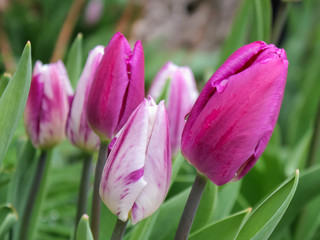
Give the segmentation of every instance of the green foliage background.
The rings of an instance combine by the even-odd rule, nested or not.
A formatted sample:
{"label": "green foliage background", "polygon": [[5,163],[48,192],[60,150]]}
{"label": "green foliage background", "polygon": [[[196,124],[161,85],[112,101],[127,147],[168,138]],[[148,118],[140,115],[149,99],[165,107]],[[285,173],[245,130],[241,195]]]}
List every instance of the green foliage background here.
{"label": "green foliage background", "polygon": [[[194,72],[200,89],[219,65],[235,50],[244,44],[258,40],[274,43],[285,49],[290,63],[286,90],[279,120],[267,149],[256,165],[243,180],[220,187],[208,185],[192,230],[190,239],[200,239],[207,234],[216,234],[223,237],[216,239],[230,239],[215,230],[225,226],[238,225],[251,214],[283,208],[283,218],[279,215],[274,222],[276,226],[268,228],[270,239],[294,239],[315,240],[320,238],[320,162],[319,151],[311,158],[310,150],[320,98],[320,0],[304,0],[300,2],[280,2],[284,19],[281,34],[277,34],[277,28],[281,23],[274,14],[270,0],[243,0],[236,12],[230,33],[220,48],[210,52],[192,51],[181,48],[167,50],[157,48],[157,41],[144,44],[146,64],[146,86],[148,87],[156,73],[166,61],[171,60],[179,65],[189,65]],[[74,221],[83,155],[80,151],[65,141],[54,150],[47,189],[47,197],[41,208],[41,214],[36,239],[42,240],[59,239],[69,239],[74,233]],[[32,61],[39,60],[49,62],[60,30],[72,1],[42,0],[12,1],[10,8],[3,13],[2,18],[15,58],[19,59],[28,39],[32,44]],[[21,119],[0,169],[0,204],[11,202],[19,213],[24,206],[14,202],[17,197],[24,199],[35,168],[35,160],[39,154],[28,141],[23,126]],[[180,215],[194,178],[195,170],[188,164],[183,161],[166,201],[157,213],[134,227],[129,224],[126,239],[172,239]],[[65,57],[69,71],[74,71],[72,76],[77,76],[73,59],[73,55],[83,66],[89,50],[98,44],[106,45],[115,31],[115,26],[128,3],[123,0],[109,0],[104,2],[103,15],[98,24],[90,27],[85,24],[82,12],[71,37],[76,40],[78,32],[82,33],[81,43],[76,41]],[[101,239],[108,239],[111,235],[116,218],[104,207],[102,215]],[[271,199],[266,210],[257,207],[287,178],[286,185],[277,193],[277,203],[283,202],[288,204],[279,206],[272,203]],[[252,239],[247,235],[243,235],[248,227],[243,226],[231,239]],[[298,167],[302,171],[299,184],[293,174]],[[14,182],[15,176],[18,172],[24,176],[20,183]],[[0,73],[6,72],[3,61],[0,57]],[[245,225],[252,224],[248,229],[253,229],[255,225],[248,220]],[[207,224],[211,226],[201,233],[201,228]],[[253,206],[253,211],[245,210]],[[18,168],[18,162],[23,167]],[[258,234],[255,239],[261,239]],[[315,149],[320,149],[318,144]]]}

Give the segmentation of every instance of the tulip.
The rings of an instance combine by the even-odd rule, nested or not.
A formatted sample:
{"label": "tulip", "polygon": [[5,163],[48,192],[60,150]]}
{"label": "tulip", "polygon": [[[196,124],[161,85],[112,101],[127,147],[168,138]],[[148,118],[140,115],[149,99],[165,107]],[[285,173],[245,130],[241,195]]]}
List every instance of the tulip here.
{"label": "tulip", "polygon": [[24,121],[26,130],[34,146],[43,149],[49,149],[56,145],[64,139],[65,135],[65,126],[69,109],[69,101],[71,100],[73,92],[64,64],[60,61],[56,63],[48,64],[43,65],[40,61],[37,61],[34,68],[30,90],[26,105]]}
{"label": "tulip", "polygon": [[95,73],[102,58],[103,54],[103,46],[98,46],[89,52],[89,56],[78,83],[77,87],[71,106],[67,122],[66,133],[68,138],[72,144],[78,147],[87,152],[92,152],[98,149],[100,141],[98,136],[88,127],[86,109],[87,105],[89,92],[92,84]]}
{"label": "tulip", "polygon": [[167,62],[163,67],[157,74],[151,87],[149,93],[154,99],[161,100],[166,94],[166,104],[169,122],[169,126],[171,146],[172,154],[174,155],[178,152],[180,148],[181,138],[182,133],[185,123],[185,117],[191,109],[198,95],[198,92],[193,74],[189,67],[179,67],[175,65],[171,62]]}
{"label": "tulip", "polygon": [[88,100],[87,109],[87,116],[89,125],[98,136],[103,140],[110,139],[120,130],[136,107],[140,104],[144,97],[144,58],[143,49],[140,41],[136,42],[133,52],[128,42],[121,33],[117,33],[111,40],[105,50],[104,55],[98,68],[92,85]]}
{"label": "tulip", "polygon": [[153,213],[162,203],[168,191],[171,177],[171,155],[167,115],[163,100],[157,105],[150,96],[149,98],[144,100],[132,114],[127,122],[115,138],[111,143],[111,149],[105,166],[103,172],[100,185],[100,196],[104,202],[115,215],[122,221],[126,221],[130,217],[133,224],[135,224]]}
{"label": "tulip", "polygon": [[288,64],[285,51],[263,42],[255,42],[242,47],[230,56],[226,61],[213,75],[202,90],[188,117],[182,136],[182,153],[185,157],[198,171],[206,176],[215,184],[221,185],[233,180],[239,180],[252,168],[265,149],[272,133],[278,117],[283,96],[286,81]]}

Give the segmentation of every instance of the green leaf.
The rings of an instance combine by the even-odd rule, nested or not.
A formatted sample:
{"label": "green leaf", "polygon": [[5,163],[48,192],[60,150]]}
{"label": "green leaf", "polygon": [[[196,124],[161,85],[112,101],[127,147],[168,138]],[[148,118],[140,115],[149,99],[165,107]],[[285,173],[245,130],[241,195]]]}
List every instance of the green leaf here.
{"label": "green leaf", "polygon": [[228,217],[221,220],[208,225],[197,231],[191,234],[188,239],[190,240],[209,239],[215,238],[213,239],[233,240],[236,235],[239,228],[241,224],[247,215],[251,212],[251,208],[250,208],[240,212]]}
{"label": "green leaf", "polygon": [[82,43],[83,37],[81,33],[79,33],[73,43],[69,51],[66,63],[66,66],[68,74],[72,87],[75,88],[80,77],[82,70]]}
{"label": "green leaf", "polygon": [[156,222],[157,218],[159,214],[159,211],[156,211],[156,212],[152,214],[153,215],[149,217],[138,223],[137,226],[134,227],[132,234],[129,239],[132,240],[146,240],[150,239],[151,232]]}
{"label": "green leaf", "polygon": [[0,99],[2,95],[9,82],[11,78],[11,74],[7,73],[5,73],[1,76],[0,81]]}
{"label": "green leaf", "polygon": [[173,161],[172,169],[172,173],[170,185],[171,187],[172,185],[175,181],[179,171],[180,171],[181,167],[185,161],[184,157],[183,156],[179,150],[179,152]]}
{"label": "green leaf", "polygon": [[272,16],[272,11],[271,4],[270,0],[254,0],[253,5],[254,6],[253,11],[254,11],[252,24],[253,24],[251,35],[252,35],[250,41],[256,41],[260,40],[268,42],[270,38],[271,25],[272,21],[271,22]]}
{"label": "green leaf", "polygon": [[[13,204],[19,216],[22,216],[24,210],[26,206],[28,196],[37,165],[37,161],[35,161],[36,150],[33,146],[30,140],[24,141],[24,143],[22,148],[19,153],[16,168],[9,186],[8,191],[7,197],[7,201]],[[18,221],[18,222],[14,227],[14,235],[18,235],[19,229],[22,221]]]}
{"label": "green leaf", "polygon": [[18,219],[18,216],[15,210],[11,204],[8,204],[0,206],[0,239],[3,239],[4,236],[13,225]]}
{"label": "green leaf", "polygon": [[270,236],[276,226],[279,222],[285,212],[291,201],[293,197],[297,187],[299,179],[299,171],[297,170],[294,176],[290,177],[284,182],[269,196],[255,209],[242,226],[239,231],[235,239],[238,240],[257,239],[261,240],[266,239]]}
{"label": "green leaf", "polygon": [[300,212],[306,204],[314,198],[319,195],[320,183],[320,167],[319,165],[312,168],[302,171],[301,170],[301,175],[297,189],[295,194],[290,205],[285,214],[279,223],[272,236],[272,239],[277,238],[278,240],[278,236],[282,234],[286,226],[291,223]]}
{"label": "green leaf", "polygon": [[295,235],[294,239],[297,240],[301,239],[306,240],[318,239],[313,237],[320,225],[320,214],[319,216],[320,208],[320,196],[317,196],[319,197],[314,198],[307,206],[300,216],[299,221],[296,228]]}
{"label": "green leaf", "polygon": [[234,182],[225,184],[225,185],[219,187],[218,190],[218,194],[217,205],[213,218],[214,220],[218,220],[223,218],[229,215],[238,197],[242,183],[242,180]]}
{"label": "green leaf", "polygon": [[89,225],[89,219],[88,215],[84,214],[80,220],[80,221],[78,225],[76,236],[76,240],[93,240],[93,238]]}
{"label": "green leaf", "polygon": [[0,112],[2,117],[0,119],[0,166],[4,157],[19,120],[23,113],[27,99],[30,87],[31,81],[31,46],[29,42],[28,42],[25,47],[20,60],[17,70],[14,75],[12,79],[8,84],[0,99]]}
{"label": "green leaf", "polygon": [[165,240],[170,239],[174,239],[175,233],[176,230],[180,219],[191,188],[192,187],[190,187],[167,201],[160,207],[159,211],[160,211],[156,221],[155,226],[162,226],[153,229],[150,239]]}
{"label": "green leaf", "polygon": [[292,150],[288,158],[287,163],[285,166],[285,170],[287,174],[291,172],[295,169],[304,169],[306,165],[306,162],[312,136],[312,132],[311,127],[300,140]]}
{"label": "green leaf", "polygon": [[211,221],[217,205],[218,187],[210,181],[208,181],[205,188],[199,204],[199,206],[192,225],[191,232],[192,233],[196,231],[209,223],[213,222]]}

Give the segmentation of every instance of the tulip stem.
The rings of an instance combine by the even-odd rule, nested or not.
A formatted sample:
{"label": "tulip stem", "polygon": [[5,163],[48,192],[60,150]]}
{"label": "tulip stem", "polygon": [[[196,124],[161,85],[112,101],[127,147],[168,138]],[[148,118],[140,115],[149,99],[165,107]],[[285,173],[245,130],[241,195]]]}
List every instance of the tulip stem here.
{"label": "tulip stem", "polygon": [[178,228],[176,233],[175,240],[186,240],[188,237],[193,221],[199,205],[202,195],[203,192],[207,182],[207,178],[201,174],[197,173],[195,180],[190,193],[186,204],[182,215],[180,221]]}
{"label": "tulip stem", "polygon": [[[90,183],[90,178],[92,167],[92,154],[85,153],[85,156],[83,160],[83,165],[81,179],[79,192],[78,199],[77,212],[75,222],[75,230],[77,232],[77,227],[82,216],[84,214],[87,212],[87,204],[88,194]],[[76,232],[75,233],[75,237],[76,236]]]}
{"label": "tulip stem", "polygon": [[41,207],[42,199],[43,201],[46,191],[46,186],[51,159],[47,151],[43,150],[42,149],[39,159],[37,167],[35,174],[29,194],[23,215],[19,236],[19,240],[34,239],[33,237],[38,220]]}
{"label": "tulip stem", "polygon": [[123,238],[125,231],[128,221],[126,221],[124,222],[118,219],[117,218],[116,226],[115,224],[114,230],[112,235],[111,240],[121,240]]}
{"label": "tulip stem", "polygon": [[92,202],[91,221],[91,228],[93,236],[94,239],[98,240],[99,238],[100,215],[101,207],[101,202],[99,192],[100,183],[103,170],[104,166],[106,162],[108,146],[108,142],[106,141],[101,141],[99,151],[98,158],[95,171],[94,186]]}

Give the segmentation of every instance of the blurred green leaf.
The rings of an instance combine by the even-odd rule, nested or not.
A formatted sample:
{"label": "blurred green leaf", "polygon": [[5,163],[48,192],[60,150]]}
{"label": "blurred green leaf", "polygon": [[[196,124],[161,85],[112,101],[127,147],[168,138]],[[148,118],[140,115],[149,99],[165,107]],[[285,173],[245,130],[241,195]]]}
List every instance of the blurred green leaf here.
{"label": "blurred green leaf", "polygon": [[131,235],[129,239],[132,240],[146,240],[150,239],[151,232],[152,230],[155,226],[156,221],[159,214],[159,210],[158,210],[149,217],[143,220],[136,225],[138,226],[135,226]]}
{"label": "blurred green leaf", "polygon": [[11,78],[11,75],[8,73],[4,73],[0,78],[0,99],[2,95],[9,82]]}
{"label": "blurred green leaf", "polygon": [[310,128],[300,140],[295,148],[293,148],[288,158],[287,163],[285,166],[285,171],[287,175],[295,169],[304,169],[305,167],[309,149],[310,144],[312,135],[312,132]]}
{"label": "blurred green leaf", "polygon": [[249,24],[250,17],[252,12],[252,7],[253,1],[251,0],[242,0],[241,4],[237,11],[234,19],[230,34],[229,35],[225,41],[221,50],[221,55],[219,65],[221,65],[235,50],[239,48],[246,43],[246,39],[248,34]]}
{"label": "blurred green leaf", "polygon": [[180,219],[191,188],[189,188],[171,198],[163,204],[161,206],[159,210],[159,214],[156,221],[155,226],[162,226],[153,229],[151,235],[150,239],[165,240],[170,239],[174,239],[175,233]]}
{"label": "blurred green leaf", "polygon": [[76,236],[76,240],[93,240],[93,238],[89,224],[89,219],[88,215],[84,214],[80,220],[77,230]]}
{"label": "blurred green leaf", "polygon": [[311,201],[314,197],[319,196],[320,182],[320,165],[301,171],[301,175],[297,189],[291,203],[283,217],[279,223],[271,237],[273,239],[279,239],[283,234],[286,226],[290,224],[309,201]]}
{"label": "blurred green leaf", "polygon": [[239,192],[241,187],[242,181],[240,181],[242,180],[234,182],[225,184],[225,185],[219,187],[218,189],[218,193],[217,206],[214,212],[213,217],[214,220],[218,220],[223,218],[229,215],[238,197]]}
{"label": "blurred green leaf", "polygon": [[1,114],[0,123],[0,166],[3,159],[8,148],[10,142],[21,116],[22,116],[27,99],[30,87],[31,79],[31,46],[29,42],[26,45],[21,57],[19,64],[15,73],[13,77],[8,84],[0,99],[0,110]]}
{"label": "blurred green leaf", "polygon": [[66,63],[66,66],[68,74],[72,86],[75,90],[76,87],[82,71],[82,43],[83,37],[81,33],[79,33],[73,43],[69,51]]}
{"label": "blurred green leaf", "polygon": [[0,239],[3,239],[5,235],[13,225],[18,219],[18,216],[15,210],[11,204],[8,204],[0,206]]}
{"label": "blurred green leaf", "polygon": [[235,239],[239,240],[256,239],[262,240],[263,239],[267,239],[271,234],[276,226],[279,222],[285,212],[291,201],[293,197],[297,187],[299,179],[299,171],[297,170],[294,176],[290,177],[283,183],[270,195],[256,208],[244,223],[240,229]]}
{"label": "blurred green leaf", "polygon": [[307,206],[300,216],[299,221],[297,225],[294,237],[294,240],[298,240],[302,239],[304,240],[308,240],[317,239],[313,237],[320,225],[320,195],[312,200],[311,201]]}
{"label": "blurred green leaf", "polygon": [[218,191],[218,187],[210,181],[208,181],[205,188],[199,204],[199,206],[194,219],[190,233],[192,233],[198,230],[207,224],[212,222],[213,215],[216,209],[217,203]]}
{"label": "blurred green leaf", "polygon": [[246,217],[251,212],[251,208],[248,209],[223,219],[219,221],[208,225],[193,233],[189,236],[188,240],[210,239],[214,238],[215,239],[232,240],[234,239],[241,224]]}
{"label": "blurred green leaf", "polygon": [[170,185],[171,187],[172,185],[175,181],[179,171],[180,171],[181,167],[185,161],[184,157],[183,156],[180,151],[179,152],[175,158],[174,158],[172,166],[172,173]]}
{"label": "blurred green leaf", "polygon": [[250,42],[255,41],[264,41],[268,42],[270,38],[271,25],[272,15],[272,11],[271,4],[270,0],[254,0],[253,3],[253,11],[254,11],[252,24],[252,28]]}

